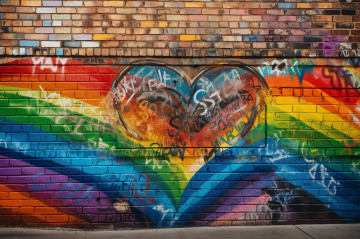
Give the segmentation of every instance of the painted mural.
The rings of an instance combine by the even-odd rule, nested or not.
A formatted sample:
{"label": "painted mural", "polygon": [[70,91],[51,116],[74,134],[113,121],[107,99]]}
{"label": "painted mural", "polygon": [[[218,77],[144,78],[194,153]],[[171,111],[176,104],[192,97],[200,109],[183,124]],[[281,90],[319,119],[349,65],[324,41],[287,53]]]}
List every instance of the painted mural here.
{"label": "painted mural", "polygon": [[81,228],[140,228],[229,225],[353,222],[360,220],[360,76],[359,59],[283,59],[249,65],[234,59],[196,66],[170,64],[150,59],[119,64],[109,61],[96,65],[67,58],[39,58],[15,59],[0,66],[0,225],[83,227]]}

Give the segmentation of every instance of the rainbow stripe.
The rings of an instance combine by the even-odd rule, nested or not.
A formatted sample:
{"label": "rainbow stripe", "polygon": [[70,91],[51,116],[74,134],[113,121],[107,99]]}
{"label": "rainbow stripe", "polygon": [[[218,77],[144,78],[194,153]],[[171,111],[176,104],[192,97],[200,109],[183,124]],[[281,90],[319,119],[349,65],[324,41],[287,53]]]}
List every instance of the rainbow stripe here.
{"label": "rainbow stripe", "polygon": [[[209,147],[210,141],[204,140],[205,147],[185,147],[182,153],[177,149],[152,147],[156,139],[144,140],[134,138],[121,125],[109,95],[113,94],[113,82],[127,67],[110,65],[97,66],[87,65],[71,59],[47,58],[30,58],[7,63],[0,66],[0,140],[0,204],[3,222],[36,226],[46,225],[97,228],[112,222],[117,227],[171,227],[201,224],[216,225],[220,222],[256,220],[280,221],[285,220],[303,222],[313,218],[355,221],[359,219],[360,189],[360,139],[360,68],[342,60],[331,62],[288,60],[266,64],[255,69],[256,76],[265,79],[267,87],[261,88],[261,95],[266,110],[260,112],[246,135],[233,143],[225,139],[215,148]],[[171,88],[185,94],[191,94],[191,89],[184,84],[191,81],[185,70],[172,76],[186,82]],[[166,122],[163,117],[155,114],[157,121],[152,126],[166,138],[170,138],[162,127]],[[129,126],[134,127],[140,122],[126,115]],[[250,113],[239,121],[243,125],[249,122]],[[130,102],[132,95],[127,94],[123,102]],[[216,78],[226,86],[226,78]],[[145,66],[134,66],[133,72]],[[311,203],[318,206],[315,210]],[[230,136],[222,135],[223,139]]]}

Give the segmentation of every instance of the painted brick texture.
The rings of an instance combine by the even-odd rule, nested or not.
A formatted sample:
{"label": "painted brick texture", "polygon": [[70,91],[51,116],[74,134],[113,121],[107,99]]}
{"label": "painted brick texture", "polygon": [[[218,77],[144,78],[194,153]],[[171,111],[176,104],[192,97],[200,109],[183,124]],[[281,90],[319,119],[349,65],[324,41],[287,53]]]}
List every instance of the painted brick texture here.
{"label": "painted brick texture", "polygon": [[94,229],[127,229],[175,227],[360,222],[360,92],[359,1],[202,1],[74,1],[0,0],[0,226],[63,227]]}
{"label": "painted brick texture", "polygon": [[[1,34],[0,55],[30,55],[123,56],[138,56],[219,57],[328,57],[358,57],[357,53],[351,50],[359,49],[360,30],[359,13],[360,6],[358,1],[331,1],[326,3],[319,1],[294,1],[290,3],[271,1],[220,1],[216,2],[200,1],[173,1],[79,1],[3,0],[0,12]],[[36,40],[36,44],[24,46],[20,43],[24,40]],[[85,40],[90,42],[82,45],[77,35],[86,34]],[[60,46],[41,42],[60,40]],[[56,39],[52,38],[53,33],[67,36]],[[97,53],[93,52],[98,46],[104,49]],[[80,51],[72,49],[73,47],[86,48]],[[124,50],[116,51],[117,47]]]}
{"label": "painted brick texture", "polygon": [[235,60],[212,58],[201,59],[183,58],[148,59],[142,58],[64,58],[27,57],[10,60],[3,58],[0,70],[0,226],[69,227],[94,229],[157,228],[165,227],[321,223],[355,222],[359,220],[359,183],[360,127],[359,59],[341,59],[251,59]]}

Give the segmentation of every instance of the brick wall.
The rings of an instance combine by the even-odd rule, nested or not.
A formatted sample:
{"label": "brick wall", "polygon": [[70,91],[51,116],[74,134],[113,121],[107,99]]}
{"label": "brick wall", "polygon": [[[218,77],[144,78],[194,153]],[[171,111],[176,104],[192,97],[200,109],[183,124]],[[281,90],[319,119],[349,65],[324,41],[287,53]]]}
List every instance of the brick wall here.
{"label": "brick wall", "polygon": [[37,1],[1,0],[0,83],[0,226],[67,227],[94,229],[150,228],[204,226],[358,222],[360,218],[360,114],[359,3],[355,1],[308,1],[304,2],[258,1],[186,1]]}
{"label": "brick wall", "polygon": [[[1,37],[0,54],[4,55],[113,56],[150,56],[225,57],[234,56],[281,57],[308,56],[312,57],[335,56],[343,56],[341,50],[357,50],[360,34],[359,12],[360,6],[358,1],[294,1],[290,2],[274,1],[194,1],[52,1],[30,0],[2,0],[0,13],[1,25]],[[350,56],[358,56],[358,53],[350,52]]]}

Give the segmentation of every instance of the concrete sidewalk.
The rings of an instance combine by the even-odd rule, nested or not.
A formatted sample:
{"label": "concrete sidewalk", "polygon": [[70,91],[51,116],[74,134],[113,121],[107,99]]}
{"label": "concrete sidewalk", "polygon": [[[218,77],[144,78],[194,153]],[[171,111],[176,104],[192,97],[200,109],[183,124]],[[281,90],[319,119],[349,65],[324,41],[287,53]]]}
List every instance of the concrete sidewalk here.
{"label": "concrete sidewalk", "polygon": [[329,224],[325,225],[283,225],[279,226],[275,225],[267,226],[244,226],[222,227],[181,228],[171,229],[134,230],[119,231],[93,231],[62,229],[42,229],[20,228],[0,228],[0,238],[9,238],[13,239],[18,238],[65,239],[110,239],[135,238],[158,239],[176,239],[180,238],[197,239],[209,239],[214,238],[219,239],[228,238],[267,239],[277,239],[281,238],[300,239],[335,239],[360,238],[360,224]]}

